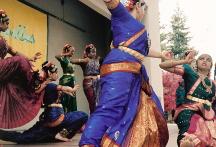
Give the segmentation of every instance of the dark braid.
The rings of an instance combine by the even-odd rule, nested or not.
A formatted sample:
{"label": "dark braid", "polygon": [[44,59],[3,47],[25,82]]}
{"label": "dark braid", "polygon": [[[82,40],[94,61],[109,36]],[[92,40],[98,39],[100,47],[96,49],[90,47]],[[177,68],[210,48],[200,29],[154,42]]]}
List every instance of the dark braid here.
{"label": "dark braid", "polygon": [[95,48],[96,47],[92,44],[88,44],[87,46],[86,44],[85,51],[88,55],[91,51],[91,49]]}
{"label": "dark braid", "polygon": [[42,70],[48,74],[48,72],[49,72],[53,73],[57,71],[57,67],[55,66],[56,65],[48,61],[45,61],[42,65]]}
{"label": "dark braid", "polygon": [[[46,79],[48,75],[48,71],[49,72],[53,73],[57,71],[57,68],[53,63],[46,61],[42,64],[42,71],[44,71],[46,75]],[[33,77],[32,75],[33,79],[34,87],[35,90],[39,89],[41,84],[43,83],[43,79],[41,78],[38,70],[33,72]]]}

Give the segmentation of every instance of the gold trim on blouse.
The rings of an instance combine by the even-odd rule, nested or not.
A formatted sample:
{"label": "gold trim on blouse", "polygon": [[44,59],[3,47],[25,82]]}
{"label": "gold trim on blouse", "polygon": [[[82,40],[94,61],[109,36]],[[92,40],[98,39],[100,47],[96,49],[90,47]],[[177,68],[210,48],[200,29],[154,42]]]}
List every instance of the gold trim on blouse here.
{"label": "gold trim on blouse", "polygon": [[101,76],[103,76],[110,73],[117,72],[129,72],[136,73],[136,74],[140,73],[141,64],[140,64],[136,62],[121,62],[119,63],[105,64],[101,66],[100,73]]}

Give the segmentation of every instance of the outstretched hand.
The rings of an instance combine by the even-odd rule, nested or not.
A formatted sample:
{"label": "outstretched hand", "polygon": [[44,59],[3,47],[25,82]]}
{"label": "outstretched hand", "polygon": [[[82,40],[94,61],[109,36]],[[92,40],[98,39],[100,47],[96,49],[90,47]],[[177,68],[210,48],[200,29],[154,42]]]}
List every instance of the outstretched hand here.
{"label": "outstretched hand", "polygon": [[187,63],[187,64],[191,64],[192,60],[193,61],[196,54],[196,51],[192,50],[188,53],[188,54],[185,59]]}
{"label": "outstretched hand", "polygon": [[79,88],[80,86],[79,85],[75,85],[73,89],[72,96],[75,96],[76,92]]}
{"label": "outstretched hand", "polygon": [[36,62],[36,60],[40,59],[42,54],[40,53],[42,52],[39,52],[35,53],[35,54],[32,59],[33,62]]}

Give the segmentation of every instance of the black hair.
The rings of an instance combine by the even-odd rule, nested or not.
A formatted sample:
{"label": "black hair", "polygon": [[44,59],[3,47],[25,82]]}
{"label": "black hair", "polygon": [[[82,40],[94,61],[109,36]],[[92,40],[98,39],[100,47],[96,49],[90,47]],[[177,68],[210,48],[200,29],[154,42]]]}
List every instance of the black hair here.
{"label": "black hair", "polygon": [[57,67],[55,65],[48,61],[45,61],[42,65],[42,70],[48,74],[48,72],[49,72],[53,73],[57,71]]}

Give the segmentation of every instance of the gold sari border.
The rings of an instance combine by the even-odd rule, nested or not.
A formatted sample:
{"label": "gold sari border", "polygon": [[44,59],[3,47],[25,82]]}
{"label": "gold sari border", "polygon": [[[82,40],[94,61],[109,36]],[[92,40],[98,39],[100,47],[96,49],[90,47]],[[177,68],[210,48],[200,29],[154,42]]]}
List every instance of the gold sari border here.
{"label": "gold sari border", "polygon": [[143,29],[139,31],[139,32],[134,35],[128,40],[122,45],[126,47],[128,46],[138,38],[145,32],[145,28],[143,28]]}
{"label": "gold sari border", "polygon": [[115,72],[130,72],[138,74],[140,73],[141,64],[140,64],[136,62],[119,62],[121,63],[116,63],[106,64],[102,65],[100,71],[100,75],[103,76],[107,74],[109,74]]}
{"label": "gold sari border", "polygon": [[141,62],[143,62],[145,57],[145,56],[138,52],[134,50],[124,46],[120,46],[117,48],[133,56],[139,60]]}
{"label": "gold sari border", "polygon": [[114,141],[106,135],[104,135],[101,142],[101,147],[119,147],[121,146],[115,143],[117,142]]}

